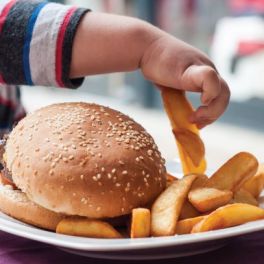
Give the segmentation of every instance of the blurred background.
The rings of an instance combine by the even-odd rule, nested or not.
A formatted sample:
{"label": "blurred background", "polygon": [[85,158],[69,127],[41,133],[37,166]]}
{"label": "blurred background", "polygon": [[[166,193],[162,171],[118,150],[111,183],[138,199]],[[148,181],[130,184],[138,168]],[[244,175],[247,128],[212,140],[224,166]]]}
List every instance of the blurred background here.
{"label": "blurred background", "polygon": [[[140,18],[149,21],[164,30],[206,52],[216,65],[220,73],[227,81],[231,89],[232,96],[229,108],[219,121],[201,131],[205,143],[209,167],[213,168],[218,166],[231,156],[239,151],[249,151],[256,155],[260,160],[264,161],[264,0],[127,0],[66,0],[64,1],[51,1],[88,7],[94,11],[107,12],[126,15]],[[117,109],[129,115],[144,126],[155,139],[164,157],[169,161],[176,159],[178,155],[167,117],[163,110],[159,92],[152,84],[144,79],[140,72],[120,73],[87,77],[82,87],[74,91],[65,89],[22,87],[22,98],[28,111],[32,111],[37,108],[54,102],[71,101],[83,101],[100,103]],[[196,107],[199,103],[199,97],[193,93],[188,96]]]}

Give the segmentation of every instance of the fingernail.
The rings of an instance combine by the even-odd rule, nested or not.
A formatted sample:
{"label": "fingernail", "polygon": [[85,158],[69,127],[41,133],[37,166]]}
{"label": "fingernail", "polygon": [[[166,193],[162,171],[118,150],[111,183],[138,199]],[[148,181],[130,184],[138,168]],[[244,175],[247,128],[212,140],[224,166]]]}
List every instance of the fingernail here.
{"label": "fingernail", "polygon": [[189,122],[191,123],[195,123],[195,118],[192,114],[189,118]]}
{"label": "fingernail", "polygon": [[197,128],[200,129],[202,129],[207,125],[203,123],[199,123],[201,124],[197,124]]}

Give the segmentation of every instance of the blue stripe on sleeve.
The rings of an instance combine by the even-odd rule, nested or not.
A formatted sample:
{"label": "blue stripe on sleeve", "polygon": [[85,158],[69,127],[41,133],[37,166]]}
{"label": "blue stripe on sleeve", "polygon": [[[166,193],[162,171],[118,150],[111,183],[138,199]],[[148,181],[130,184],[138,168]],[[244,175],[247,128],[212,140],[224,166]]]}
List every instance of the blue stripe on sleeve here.
{"label": "blue stripe on sleeve", "polygon": [[40,12],[45,5],[49,3],[45,2],[42,2],[44,3],[39,4],[32,13],[27,26],[27,30],[26,34],[25,41],[23,49],[23,61],[24,73],[26,81],[28,85],[33,85],[31,74],[29,57],[30,51],[30,46],[33,32],[36,21]]}

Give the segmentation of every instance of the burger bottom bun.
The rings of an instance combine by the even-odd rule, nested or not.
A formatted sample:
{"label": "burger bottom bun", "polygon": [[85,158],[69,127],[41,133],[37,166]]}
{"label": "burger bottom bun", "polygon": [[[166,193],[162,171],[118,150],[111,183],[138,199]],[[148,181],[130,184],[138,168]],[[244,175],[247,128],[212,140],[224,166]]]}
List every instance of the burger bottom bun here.
{"label": "burger bottom bun", "polygon": [[41,228],[50,230],[55,231],[58,223],[65,217],[61,214],[56,213],[42,207],[29,200],[25,194],[19,190],[14,190],[12,186],[0,184],[0,211],[14,218],[24,222]]}

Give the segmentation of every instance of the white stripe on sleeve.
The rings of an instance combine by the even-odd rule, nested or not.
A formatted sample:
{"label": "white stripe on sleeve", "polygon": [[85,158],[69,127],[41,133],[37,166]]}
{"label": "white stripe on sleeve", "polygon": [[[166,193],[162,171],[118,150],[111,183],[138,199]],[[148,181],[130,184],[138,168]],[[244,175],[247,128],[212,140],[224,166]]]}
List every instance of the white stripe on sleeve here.
{"label": "white stripe on sleeve", "polygon": [[30,67],[32,80],[35,85],[52,86],[59,86],[56,81],[56,50],[57,38],[59,33],[60,27],[68,11],[72,7],[53,3],[49,3],[40,12],[35,24],[33,31],[32,38],[30,46],[30,55],[29,53]]}

